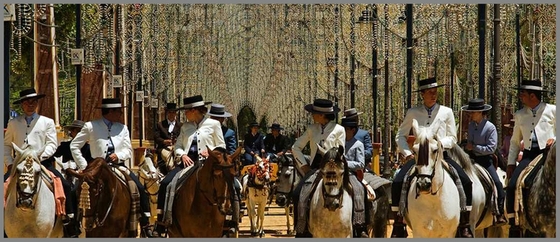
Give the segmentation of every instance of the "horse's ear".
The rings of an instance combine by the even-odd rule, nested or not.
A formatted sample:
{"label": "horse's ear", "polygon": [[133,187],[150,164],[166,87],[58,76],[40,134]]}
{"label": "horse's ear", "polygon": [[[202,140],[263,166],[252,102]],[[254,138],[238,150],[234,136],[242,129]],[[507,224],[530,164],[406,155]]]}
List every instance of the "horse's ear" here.
{"label": "horse's ear", "polygon": [[338,155],[340,156],[344,156],[345,150],[345,148],[341,145],[339,145],[338,150]]}
{"label": "horse's ear", "polygon": [[239,146],[231,156],[230,156],[232,160],[234,160],[240,155],[242,148],[242,146]]}
{"label": "horse's ear", "polygon": [[326,149],[321,146],[321,145],[317,143],[318,144],[316,144],[318,148],[318,152],[320,155],[324,155],[327,151]]}
{"label": "horse's ear", "polygon": [[22,154],[23,152],[23,150],[13,142],[12,141],[12,146],[13,148],[16,152],[16,156],[18,156]]}

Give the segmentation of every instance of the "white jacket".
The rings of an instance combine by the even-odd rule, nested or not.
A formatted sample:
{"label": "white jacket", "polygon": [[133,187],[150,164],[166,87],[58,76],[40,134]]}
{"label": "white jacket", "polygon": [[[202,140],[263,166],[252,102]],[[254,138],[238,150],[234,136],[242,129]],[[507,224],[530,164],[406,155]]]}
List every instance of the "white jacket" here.
{"label": "white jacket", "polygon": [[517,111],[514,115],[515,125],[514,125],[512,137],[510,141],[510,146],[508,158],[508,165],[515,165],[520,148],[520,143],[522,139],[526,150],[531,150],[531,133],[533,129],[535,130],[539,147],[541,150],[545,148],[547,140],[551,138],[556,139],[556,128],[555,130],[556,118],[555,114],[556,110],[556,105],[542,103],[546,105],[541,105],[537,111],[537,112],[534,118],[531,108],[525,107]]}
{"label": "white jacket", "polygon": [[197,138],[197,145],[199,157],[199,161],[204,158],[200,155],[203,150],[206,150],[206,145],[210,148],[209,152],[215,148],[218,147],[226,148],[225,142],[222,131],[220,122],[205,116],[198,127],[194,122],[187,122],[182,125],[181,130],[176,142],[175,147],[175,154],[176,158],[180,158],[183,155],[187,154],[191,146],[194,135],[196,134]]}
{"label": "white jacket", "polygon": [[440,119],[442,125],[438,130],[438,136],[441,140],[444,149],[450,149],[453,144],[457,142],[457,130],[453,111],[448,107],[436,103],[431,115],[429,115],[424,105],[417,106],[409,109],[406,114],[404,119],[397,132],[396,141],[399,152],[403,154],[406,157],[413,153],[407,142],[407,138],[412,127],[413,119],[417,120],[419,127],[433,127],[433,123],[439,123],[435,121]]}
{"label": "white jacket", "polygon": [[34,118],[31,122],[28,129],[24,114],[9,121],[6,131],[4,134],[4,159],[7,166],[13,164],[13,158],[14,158],[12,142],[16,144],[19,148],[24,148],[25,141],[27,138],[27,144],[37,151],[44,149],[42,153],[38,155],[41,160],[51,157],[55,152],[58,146],[57,135],[54,121],[50,118],[34,113]]}
{"label": "white jacket", "polygon": [[329,121],[322,132],[321,125],[317,123],[310,124],[307,129],[295,142],[292,147],[293,156],[298,163],[300,167],[304,165],[309,165],[305,159],[304,155],[302,151],[305,146],[309,143],[311,152],[310,157],[310,162],[312,162],[317,152],[317,145],[322,143],[322,147],[327,150],[332,148],[341,146],[345,147],[345,140],[346,140],[344,127],[338,124],[333,121]]}
{"label": "white jacket", "polygon": [[83,170],[87,167],[87,163],[80,150],[87,141],[89,140],[91,155],[94,159],[100,157],[105,158],[107,155],[109,141],[108,137],[110,136],[114,146],[114,152],[120,161],[128,160],[132,158],[132,147],[128,128],[123,123],[113,122],[110,132],[107,126],[103,121],[103,119],[97,119],[85,123],[82,129],[70,143],[70,150],[79,170]]}

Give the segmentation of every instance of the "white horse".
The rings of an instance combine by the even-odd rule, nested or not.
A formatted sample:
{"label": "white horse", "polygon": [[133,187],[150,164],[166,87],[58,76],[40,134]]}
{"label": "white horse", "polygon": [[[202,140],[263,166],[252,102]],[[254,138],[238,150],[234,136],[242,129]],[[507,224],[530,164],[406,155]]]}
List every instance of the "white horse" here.
{"label": "white horse", "polygon": [[416,151],[417,156],[415,171],[416,169],[416,175],[410,183],[410,187],[408,191],[408,211],[405,215],[405,219],[412,229],[415,238],[454,238],[459,223],[460,213],[460,208],[459,193],[456,186],[448,172],[445,171],[443,165],[443,148],[441,143],[436,136],[437,133],[428,127],[419,127],[415,119],[413,122],[413,130],[416,135],[415,145],[413,147]]}
{"label": "white horse", "polygon": [[58,238],[63,237],[63,233],[62,218],[56,214],[56,203],[54,193],[51,191],[42,177],[43,168],[40,163],[38,156],[43,151],[35,151],[29,146],[23,149],[12,143],[13,147],[16,152],[16,156],[13,167],[11,171],[9,184],[5,192],[4,219],[4,224],[5,234],[10,238]]}
{"label": "white horse", "polygon": [[341,146],[335,147],[325,152],[320,146],[318,146],[322,153],[324,153],[320,167],[318,176],[322,177],[311,197],[308,226],[310,232],[314,238],[353,238],[353,226],[352,222],[353,206],[352,198],[348,191],[350,191],[350,186],[348,166],[344,156],[345,149]]}
{"label": "white horse", "polygon": [[293,191],[299,183],[303,176],[298,171],[295,167],[293,162],[294,160],[292,154],[285,154],[285,158],[279,163],[279,167],[278,178],[276,182],[276,188],[275,201],[278,206],[284,207],[285,211],[286,218],[287,234],[295,234],[295,228],[293,228],[293,224],[290,223],[290,217],[293,217],[293,206],[292,195]]}
{"label": "white horse", "polygon": [[140,182],[144,187],[149,198],[152,217],[150,217],[150,224],[154,224],[157,219],[157,197],[160,183],[164,176],[162,173],[157,170],[154,164],[153,159],[153,155],[146,149],[143,156],[140,158],[139,167],[138,171],[137,176]]}
{"label": "white horse", "polygon": [[243,177],[243,182],[242,186],[244,188],[245,199],[247,200],[248,208],[248,215],[250,222],[252,236],[256,236],[263,237],[264,233],[263,227],[265,214],[265,209],[267,204],[270,191],[270,167],[268,158],[263,159],[258,156],[256,156],[257,161],[250,172]]}
{"label": "white horse", "polygon": [[[486,169],[478,164],[472,162],[468,154],[457,144],[453,144],[452,148],[448,150],[448,155],[462,167],[472,182],[472,209],[470,214],[469,223],[471,225],[471,229],[474,233],[474,237],[484,237],[484,230],[487,228],[495,227],[493,223],[493,214],[494,204],[487,204],[491,195],[492,197],[492,191],[489,193],[485,192],[482,182],[482,179],[492,181],[492,185],[493,187],[493,182],[489,173],[487,173]],[[491,234],[490,236],[504,237],[505,233],[501,232],[497,234]],[[502,210],[502,214],[506,213]]]}

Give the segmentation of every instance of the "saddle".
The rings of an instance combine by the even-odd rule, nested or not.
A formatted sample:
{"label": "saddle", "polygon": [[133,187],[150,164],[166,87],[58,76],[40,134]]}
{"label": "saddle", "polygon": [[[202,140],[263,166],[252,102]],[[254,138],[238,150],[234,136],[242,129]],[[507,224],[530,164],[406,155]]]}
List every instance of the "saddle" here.
{"label": "saddle", "polygon": [[128,227],[129,231],[137,231],[136,225],[139,218],[138,214],[140,210],[140,195],[139,190],[135,182],[131,179],[130,174],[131,171],[125,166],[109,163],[107,163],[119,181],[126,187],[127,187],[130,193],[132,202],[131,207],[131,211],[129,216],[129,220]]}
{"label": "saddle", "polygon": [[[486,199],[485,203],[489,205],[483,208],[482,214],[486,213],[487,209],[491,208],[494,215],[495,214],[501,214],[504,212],[499,210],[497,198],[497,188],[490,174],[487,170],[482,167],[474,166],[475,170],[475,174],[479,179],[486,195]],[[476,225],[477,227],[481,223],[484,217],[482,215],[477,222]]]}
{"label": "saddle", "polygon": [[[167,187],[165,192],[166,192],[165,200],[164,204],[163,223],[166,226],[170,225],[173,222],[171,218],[173,205],[175,196],[177,192],[182,186],[189,177],[202,166],[202,162],[195,162],[194,165],[184,168],[174,176],[172,180]],[[193,205],[191,200],[191,204],[184,204],[187,206]]]}
{"label": "saddle", "polygon": [[521,172],[519,176],[515,187],[514,200],[514,204],[515,224],[519,225],[525,222],[522,218],[531,219],[526,216],[521,215],[525,212],[524,209],[528,204],[526,199],[523,198],[529,197],[530,193],[530,189],[535,181],[536,176],[543,166],[545,161],[543,158],[544,154],[539,154],[536,158],[532,160],[526,168]]}
{"label": "saddle", "polygon": [[[307,228],[307,220],[309,216],[311,195],[315,193],[322,176],[320,171],[315,171],[304,181],[300,194],[300,198],[298,204],[296,204],[298,213],[297,226],[295,229],[297,233],[303,233]],[[356,187],[364,188],[362,183],[359,181],[350,179],[352,189],[349,192],[353,202],[353,210],[352,221],[353,225],[361,225],[366,224],[366,208],[369,203],[366,200],[364,195],[365,189],[353,189]]]}

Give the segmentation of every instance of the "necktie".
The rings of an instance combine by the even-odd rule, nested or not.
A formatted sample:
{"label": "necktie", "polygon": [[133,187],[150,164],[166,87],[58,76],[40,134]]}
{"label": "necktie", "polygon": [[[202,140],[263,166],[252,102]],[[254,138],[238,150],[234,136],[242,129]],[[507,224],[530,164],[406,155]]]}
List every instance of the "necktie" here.
{"label": "necktie", "polygon": [[28,126],[29,126],[33,119],[33,117],[32,116],[28,116],[26,117],[25,118]]}
{"label": "necktie", "polygon": [[110,131],[111,133],[112,122],[110,122],[107,124],[108,128],[108,143],[107,156],[112,155],[110,154],[114,153],[114,145],[112,141]]}

